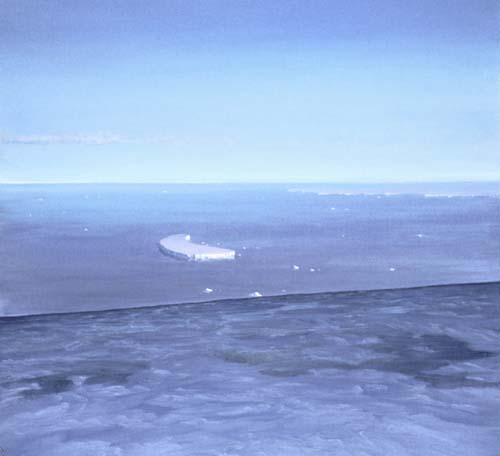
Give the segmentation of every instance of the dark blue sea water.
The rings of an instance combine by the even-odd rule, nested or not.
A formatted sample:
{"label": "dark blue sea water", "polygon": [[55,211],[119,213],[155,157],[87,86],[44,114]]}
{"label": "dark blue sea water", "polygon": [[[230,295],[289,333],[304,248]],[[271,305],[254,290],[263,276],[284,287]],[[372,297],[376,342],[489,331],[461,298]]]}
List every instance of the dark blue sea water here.
{"label": "dark blue sea water", "polygon": [[[256,292],[271,295],[324,291],[390,288],[420,285],[500,280],[500,185],[494,184],[345,185],[5,185],[0,187],[0,302],[3,315],[90,310],[244,297]],[[193,240],[235,249],[238,256],[234,262],[206,263],[183,262],[163,256],[156,244],[165,235],[190,232]],[[204,292],[207,287],[214,291],[208,295]]]}
{"label": "dark blue sea water", "polygon": [[298,295],[86,313],[0,318],[0,445],[7,455],[40,456],[156,456],[160,455],[317,456],[499,456],[500,439],[500,283],[376,291]]}

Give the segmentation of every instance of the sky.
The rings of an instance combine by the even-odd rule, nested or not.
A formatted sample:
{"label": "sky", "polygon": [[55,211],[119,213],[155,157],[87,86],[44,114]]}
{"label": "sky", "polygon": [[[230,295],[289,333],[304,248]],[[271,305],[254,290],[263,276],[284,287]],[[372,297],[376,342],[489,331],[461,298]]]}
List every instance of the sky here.
{"label": "sky", "polygon": [[499,55],[499,12],[497,0],[316,0],[85,0],[0,0],[0,182],[381,182],[477,180],[500,180]]}

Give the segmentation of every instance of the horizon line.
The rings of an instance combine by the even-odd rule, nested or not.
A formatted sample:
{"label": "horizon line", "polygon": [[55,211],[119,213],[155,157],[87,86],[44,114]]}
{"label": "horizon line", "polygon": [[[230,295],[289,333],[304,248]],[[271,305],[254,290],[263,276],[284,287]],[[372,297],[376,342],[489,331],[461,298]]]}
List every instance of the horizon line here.
{"label": "horizon line", "polygon": [[441,183],[445,184],[462,183],[481,183],[500,184],[500,177],[496,178],[482,179],[446,179],[402,180],[298,180],[277,180],[233,181],[218,180],[208,181],[0,181],[0,185],[229,185],[276,184],[356,184],[376,185],[385,184],[416,184]]}

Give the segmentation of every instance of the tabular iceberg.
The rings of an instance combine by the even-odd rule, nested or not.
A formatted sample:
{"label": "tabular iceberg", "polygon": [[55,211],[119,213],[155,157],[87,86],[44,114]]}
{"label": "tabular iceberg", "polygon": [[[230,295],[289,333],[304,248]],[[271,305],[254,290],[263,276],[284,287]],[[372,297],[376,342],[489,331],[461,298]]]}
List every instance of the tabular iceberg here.
{"label": "tabular iceberg", "polygon": [[190,234],[178,234],[174,235],[168,236],[160,240],[159,247],[162,252],[167,255],[186,260],[197,261],[228,260],[234,260],[235,256],[235,252],[234,250],[193,243],[192,244]]}

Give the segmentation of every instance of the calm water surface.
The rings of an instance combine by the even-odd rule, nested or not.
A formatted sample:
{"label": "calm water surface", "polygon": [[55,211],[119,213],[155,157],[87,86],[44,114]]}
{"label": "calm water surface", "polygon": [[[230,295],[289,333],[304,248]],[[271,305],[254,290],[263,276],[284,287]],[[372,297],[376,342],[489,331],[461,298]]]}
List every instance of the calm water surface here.
{"label": "calm water surface", "polygon": [[[0,193],[0,303],[3,315],[106,309],[165,303],[174,303],[245,297],[255,292],[270,295],[325,291],[402,287],[420,285],[500,280],[500,202],[497,185],[435,184],[422,186],[247,185],[56,185],[2,186]],[[162,256],[156,243],[167,234],[191,233],[193,240],[235,249],[238,255],[235,261],[203,264],[180,261]],[[206,287],[214,291],[207,295]]]}

